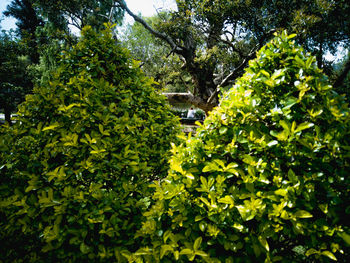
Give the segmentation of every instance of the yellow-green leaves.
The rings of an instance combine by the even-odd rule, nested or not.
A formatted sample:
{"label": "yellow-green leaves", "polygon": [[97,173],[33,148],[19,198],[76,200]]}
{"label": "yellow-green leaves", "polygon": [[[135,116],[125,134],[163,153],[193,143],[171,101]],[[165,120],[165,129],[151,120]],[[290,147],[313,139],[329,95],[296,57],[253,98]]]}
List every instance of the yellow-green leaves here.
{"label": "yellow-green leaves", "polygon": [[295,213],[295,217],[300,218],[309,218],[313,217],[313,215],[307,211],[303,210],[300,210]]}
{"label": "yellow-green leaves", "polygon": [[321,254],[322,255],[327,257],[335,261],[337,261],[337,259],[333,253],[329,251],[322,251]]}
{"label": "yellow-green leaves", "polygon": [[179,253],[179,256],[184,255],[186,255],[189,261],[191,261],[195,260],[196,256],[204,257],[208,257],[207,253],[199,249],[202,243],[202,237],[199,237],[194,241],[192,249],[190,244],[187,244],[187,248],[182,249]]}
{"label": "yellow-green leaves", "polygon": [[[160,259],[162,259],[166,253],[167,254],[169,252],[173,252],[174,250],[174,248],[172,246],[168,245],[162,245],[160,251]],[[135,255],[140,255],[139,253]]]}
{"label": "yellow-green leaves", "polygon": [[64,144],[62,145],[66,146],[70,146],[75,147],[73,146],[78,146],[78,140],[79,136],[75,133],[71,134],[69,134],[65,136],[62,136],[61,140]]}
{"label": "yellow-green leaves", "polygon": [[79,107],[82,105],[78,103],[73,103],[67,106],[63,105],[58,107],[58,111],[67,111],[74,107]]}
{"label": "yellow-green leaves", "polygon": [[[0,231],[1,240],[8,239],[8,247],[15,248],[19,241],[23,247],[19,250],[9,252],[10,258],[2,257],[1,259],[9,262],[23,260],[22,255],[26,255],[36,261],[56,261],[87,262],[136,260],[140,257],[152,254],[149,250],[137,250],[141,243],[135,233],[143,227],[147,233],[155,233],[156,221],[151,221],[147,224],[142,224],[143,213],[153,200],[153,188],[146,187],[154,180],[159,180],[167,175],[170,143],[177,143],[178,121],[166,104],[166,98],[155,91],[153,86],[154,81],[146,77],[139,67],[129,57],[128,52],[114,42],[110,29],[94,32],[90,26],[83,30],[78,43],[62,54],[59,66],[47,85],[35,88],[33,93],[21,106],[21,113],[16,124],[5,129],[0,128],[0,170],[1,178],[0,203],[2,216]],[[173,187],[167,198],[172,198],[184,190],[180,187]],[[196,184],[196,180],[190,171],[186,171],[187,180]],[[176,224],[182,224],[185,220],[186,216],[178,217]],[[173,202],[174,210],[182,207],[180,202]],[[164,255],[171,252],[165,246],[162,251]],[[174,256],[179,258],[179,249],[174,249]],[[135,250],[139,252],[134,255],[130,252]]]}
{"label": "yellow-green leaves", "polygon": [[244,204],[242,205],[236,205],[236,207],[240,214],[243,220],[246,221],[252,220],[254,217],[262,212],[264,212],[266,205],[261,199],[257,199],[251,198],[251,200],[244,200]]}
{"label": "yellow-green leaves", "polygon": [[102,135],[109,136],[110,136],[110,132],[105,130],[104,129],[104,128],[102,124],[98,124],[100,125],[97,127],[99,127],[99,131],[100,131]]}
{"label": "yellow-green leaves", "polygon": [[287,189],[279,189],[273,192],[277,195],[281,195],[279,196],[285,197],[287,195],[288,191]]}
{"label": "yellow-green leaves", "polygon": [[350,245],[350,235],[344,232],[340,233],[337,234],[348,244],[346,245]]}
{"label": "yellow-green leaves", "polygon": [[59,127],[60,125],[60,124],[56,122],[56,123],[50,125],[43,128],[42,131],[54,130],[55,129]]}
{"label": "yellow-green leaves", "polygon": [[280,126],[284,129],[281,132],[271,131],[270,134],[278,139],[278,140],[283,141],[289,140],[290,141],[294,139],[297,133],[310,128],[314,126],[314,123],[305,122],[298,125],[294,120],[291,125],[287,120],[282,120],[279,122]]}
{"label": "yellow-green leaves", "polygon": [[[200,261],[198,249],[208,254],[202,261],[215,262],[297,262],[304,262],[307,255],[314,262],[344,259],[349,240],[348,229],[345,220],[348,208],[349,162],[349,109],[337,95],[329,90],[327,80],[315,63],[315,59],[289,39],[293,38],[285,33],[278,36],[258,52],[256,59],[250,62],[246,73],[235,82],[235,86],[224,95],[219,106],[211,112],[192,138],[183,138],[183,144],[174,147],[169,176],[157,183],[153,197],[155,204],[146,213],[146,222],[157,222],[155,231],[145,233],[152,241],[153,259],[160,258],[160,249],[164,260]],[[177,235],[176,242],[163,239],[156,233],[170,231]]]}
{"label": "yellow-green leaves", "polygon": [[87,139],[82,138],[81,141],[81,142],[89,144],[96,144],[97,142],[98,141],[94,138],[90,138],[92,137],[88,134],[84,134],[84,137]]}
{"label": "yellow-green leaves", "polygon": [[52,171],[46,173],[46,176],[48,176],[48,180],[49,182],[53,180],[54,179],[60,180],[64,180],[66,175],[64,167],[60,166],[56,168]]}
{"label": "yellow-green leaves", "polygon": [[314,126],[314,125],[315,124],[306,122],[304,123],[299,124],[295,130],[293,131],[292,129],[292,132],[297,133],[306,129],[308,129]]}
{"label": "yellow-green leaves", "polygon": [[212,161],[207,163],[206,164],[202,170],[202,172],[216,172],[214,171],[221,172],[225,172],[229,173],[236,174],[238,173],[236,169],[234,169],[238,167],[238,164],[233,162],[228,164],[226,167],[225,163],[222,160],[218,159],[216,159]]}
{"label": "yellow-green leaves", "polygon": [[215,180],[214,182],[214,178],[209,178],[209,180],[208,180],[204,177],[202,176],[200,177],[201,185],[200,191],[209,192],[211,191],[212,185],[213,187]]}
{"label": "yellow-green leaves", "polygon": [[270,250],[268,243],[265,237],[261,236],[259,236],[258,239],[261,245],[268,251]]}
{"label": "yellow-green leaves", "polygon": [[319,255],[324,256],[335,261],[337,261],[337,259],[333,253],[329,251],[326,250],[322,251],[311,248],[307,251],[306,251],[305,255],[308,257],[312,255]]}
{"label": "yellow-green leaves", "polygon": [[230,208],[233,208],[234,206],[234,200],[232,196],[228,196],[228,195],[219,199],[218,200],[219,203],[222,203],[230,205]]}
{"label": "yellow-green leaves", "polygon": [[202,237],[198,237],[195,241],[193,247],[193,248],[195,251],[199,249],[202,242]]}

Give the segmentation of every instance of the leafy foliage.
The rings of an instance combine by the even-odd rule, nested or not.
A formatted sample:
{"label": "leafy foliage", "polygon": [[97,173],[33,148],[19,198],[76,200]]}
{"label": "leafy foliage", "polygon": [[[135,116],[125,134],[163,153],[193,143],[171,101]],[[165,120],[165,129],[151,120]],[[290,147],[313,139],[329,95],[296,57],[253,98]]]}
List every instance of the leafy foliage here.
{"label": "leafy foliage", "polygon": [[94,0],[59,0],[55,1],[45,0],[32,0],[40,10],[43,16],[48,18],[48,19],[55,27],[64,29],[69,25],[73,26],[80,30],[85,26],[88,25],[92,26],[95,30],[99,30],[103,29],[103,24],[107,22],[116,23],[120,24],[123,16],[123,11],[113,7],[115,3],[111,0],[98,1]]}
{"label": "leafy foliage", "polygon": [[32,88],[32,84],[26,72],[29,64],[30,63],[28,57],[23,54],[25,54],[25,50],[22,44],[13,36],[12,32],[7,33],[3,30],[0,34],[0,110],[4,110],[6,116],[6,120],[10,121],[11,112],[14,112],[18,104],[24,101],[25,94],[30,92]]}
{"label": "leafy foliage", "polygon": [[225,95],[217,108],[213,111],[198,130],[195,137],[184,138],[183,145],[174,146],[169,175],[166,179],[152,185],[156,190],[152,198],[157,202],[144,214],[146,218],[138,235],[148,237],[149,246],[136,252],[133,257],[142,257],[148,262],[185,262],[189,261],[204,262],[313,262],[328,262],[334,260],[344,262],[349,259],[350,231],[348,219],[350,211],[349,200],[349,180],[350,112],[342,97],[333,91],[325,76],[316,64],[316,59],[308,54],[291,40],[295,36],[284,33],[276,37],[259,51],[256,59],[251,61],[245,73]]}
{"label": "leafy foliage", "polygon": [[127,51],[114,42],[109,27],[99,35],[87,26],[82,32],[82,37],[78,44],[63,54],[58,69],[47,86],[35,87],[33,95],[29,95],[19,109],[17,123],[12,127],[6,127],[0,130],[0,172],[1,177],[0,228],[2,260],[9,262],[69,261],[74,262],[112,260],[122,261],[122,249],[131,250],[138,246],[134,235],[140,224],[142,211],[147,205],[150,192],[147,186],[151,180],[162,178],[167,170],[167,160],[171,142],[175,140],[178,122],[176,117],[171,114],[165,98],[154,91],[153,87],[154,81],[143,74],[137,63],[131,60]]}
{"label": "leafy foliage", "polygon": [[[4,15],[16,18],[17,22],[16,38],[12,37],[21,51],[17,50],[11,55],[11,51],[5,48],[3,52],[7,55],[1,56],[6,59],[11,56],[15,57],[21,54],[26,56],[25,66],[14,68],[11,73],[7,72],[6,74],[11,77],[1,78],[6,82],[14,82],[15,77],[19,79],[21,92],[11,92],[11,94],[3,96],[2,100],[4,101],[2,105],[15,105],[9,109],[9,114],[17,111],[17,103],[24,101],[24,95],[32,92],[33,84],[43,79],[47,79],[51,73],[49,71],[56,61],[53,54],[61,51],[60,46],[61,44],[75,41],[75,37],[70,35],[65,35],[62,30],[42,16],[42,11],[37,4],[30,0],[13,0],[7,7],[6,11],[4,11]],[[18,59],[11,58],[9,64],[14,64]]]}
{"label": "leafy foliage", "polygon": [[28,49],[30,58],[33,63],[39,63],[39,48],[38,46],[40,41],[36,35],[36,31],[45,24],[42,18],[38,13],[38,11],[31,0],[13,0],[7,7],[6,11],[3,13],[7,16],[12,16],[17,20],[16,24],[18,28],[19,34],[21,36],[22,42],[24,42]]}

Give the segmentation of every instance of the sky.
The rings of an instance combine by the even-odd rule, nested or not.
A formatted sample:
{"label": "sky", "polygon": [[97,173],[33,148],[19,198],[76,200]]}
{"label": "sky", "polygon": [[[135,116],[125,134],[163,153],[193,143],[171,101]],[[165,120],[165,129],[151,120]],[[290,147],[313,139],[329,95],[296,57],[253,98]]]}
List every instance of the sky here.
{"label": "sky", "polygon": [[[175,0],[125,0],[130,10],[137,14],[140,13],[144,16],[151,16],[155,14],[157,9],[170,9],[175,7]],[[2,15],[2,13],[6,8],[7,5],[10,4],[11,0],[0,0],[0,12],[2,21],[1,22],[1,28],[5,30],[14,29],[16,20],[13,18],[7,18]],[[131,23],[134,20],[130,16],[126,15],[125,20],[127,23]]]}
{"label": "sky", "polygon": [[[144,16],[151,16],[156,14],[158,9],[158,11],[168,9],[166,10],[173,9],[176,7],[175,0],[126,0],[126,2],[130,10],[136,14],[140,13]],[[129,23],[133,23],[134,20],[127,13],[124,18],[124,22]]]}
{"label": "sky", "polygon": [[1,25],[1,29],[8,30],[12,28],[14,29],[17,26],[15,25],[16,19],[12,18],[7,18],[2,15],[3,11],[5,11],[7,5],[10,4],[11,0],[0,0],[0,13]]}

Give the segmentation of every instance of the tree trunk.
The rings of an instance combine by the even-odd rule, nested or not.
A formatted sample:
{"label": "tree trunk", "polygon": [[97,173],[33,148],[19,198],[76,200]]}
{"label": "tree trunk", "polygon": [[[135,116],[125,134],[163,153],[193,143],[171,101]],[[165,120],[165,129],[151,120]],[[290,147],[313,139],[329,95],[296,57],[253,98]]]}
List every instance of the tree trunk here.
{"label": "tree trunk", "polygon": [[212,103],[210,104],[205,101],[198,96],[194,96],[193,94],[189,93],[163,93],[167,98],[169,102],[169,104],[173,105],[179,103],[184,103],[192,105],[203,110],[206,114],[214,108],[214,107],[218,105],[216,103]]}
{"label": "tree trunk", "polygon": [[[154,36],[166,42],[171,48],[173,53],[178,55],[184,63],[183,68],[191,75],[194,88],[193,93],[166,93],[170,103],[174,102],[191,104],[203,110],[206,114],[219,104],[218,96],[222,88],[232,84],[233,81],[241,75],[244,69],[248,65],[248,61],[256,56],[256,51],[261,48],[265,41],[272,36],[275,30],[263,33],[263,37],[260,37],[259,42],[248,54],[241,57],[241,62],[233,69],[226,73],[221,82],[216,83],[215,78],[215,70],[218,65],[217,58],[214,51],[213,55],[208,55],[205,59],[199,58],[197,52],[200,48],[198,43],[191,30],[191,26],[196,26],[191,21],[182,28],[183,35],[182,39],[173,38],[164,32],[160,32],[154,29],[143,19],[132,12],[122,0],[116,0],[116,6],[122,8]],[[214,46],[220,46],[221,41],[221,37],[225,23],[223,17],[215,18],[209,22],[208,37],[204,41],[209,54]]]}
{"label": "tree trunk", "polygon": [[7,107],[5,105],[4,112],[5,118],[5,122],[8,122],[10,126],[12,124],[11,119],[11,110]]}

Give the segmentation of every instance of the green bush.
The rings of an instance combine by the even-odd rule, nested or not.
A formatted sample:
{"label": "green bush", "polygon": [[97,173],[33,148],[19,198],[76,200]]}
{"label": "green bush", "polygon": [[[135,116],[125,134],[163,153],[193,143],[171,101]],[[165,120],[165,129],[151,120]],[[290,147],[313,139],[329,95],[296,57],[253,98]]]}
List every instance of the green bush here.
{"label": "green bush", "polygon": [[119,46],[112,38],[109,28],[98,34],[89,27],[85,27],[79,44],[62,54],[60,65],[47,86],[36,87],[33,94],[28,96],[19,109],[17,121],[14,126],[1,129],[0,138],[0,155],[1,195],[0,212],[1,260],[8,262],[77,262],[122,261],[124,249],[131,250],[138,246],[138,240],[133,237],[140,224],[143,209],[148,205],[150,192],[147,186],[151,181],[164,177],[168,168],[168,158],[170,154],[170,143],[175,140],[178,129],[178,120],[166,105],[166,98],[155,92],[153,88],[154,81],[146,77],[135,62],[129,57],[128,52]]}
{"label": "green bush", "polygon": [[137,251],[133,256],[143,258],[149,262],[159,261],[163,262],[186,261],[205,262],[328,262],[334,260],[345,262],[349,259],[350,230],[349,225],[350,204],[349,194],[350,148],[349,109],[344,100],[333,91],[322,71],[317,68],[315,59],[292,41],[293,37],[285,33],[275,38],[258,52],[256,59],[251,61],[245,73],[224,96],[219,106],[207,118],[194,137],[185,138],[181,146],[174,146],[169,175],[166,179],[152,185],[156,189],[153,198],[156,202],[145,214],[146,218],[138,235],[144,236],[149,245]]}

